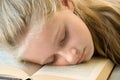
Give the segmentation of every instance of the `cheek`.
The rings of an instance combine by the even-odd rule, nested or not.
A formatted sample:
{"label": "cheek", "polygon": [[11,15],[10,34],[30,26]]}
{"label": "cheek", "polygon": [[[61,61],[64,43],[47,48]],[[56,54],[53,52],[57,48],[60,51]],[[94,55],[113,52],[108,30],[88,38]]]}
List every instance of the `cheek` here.
{"label": "cheek", "polygon": [[[22,59],[28,61],[37,63],[41,62],[42,59],[43,61],[44,56],[43,58],[44,55],[40,50],[39,46],[34,44],[34,45],[29,43],[28,45],[24,44],[24,47],[22,48],[24,48],[22,52],[21,51],[22,55]],[[25,45],[26,45],[26,46],[25,47]]]}
{"label": "cheek", "polygon": [[40,60],[41,62],[42,57],[40,56],[44,55],[40,53],[39,54],[38,49],[34,48],[36,49],[32,48],[33,49],[28,48],[30,49],[25,50],[23,54],[24,61],[25,60],[33,62],[37,62],[37,64]]}
{"label": "cheek", "polygon": [[23,59],[27,61],[34,62],[35,63],[42,64],[46,63],[46,60],[52,55],[51,51],[52,50],[48,48],[48,49],[45,47],[40,47],[40,46],[36,44],[37,45],[28,45],[28,47],[26,47],[23,53]]}

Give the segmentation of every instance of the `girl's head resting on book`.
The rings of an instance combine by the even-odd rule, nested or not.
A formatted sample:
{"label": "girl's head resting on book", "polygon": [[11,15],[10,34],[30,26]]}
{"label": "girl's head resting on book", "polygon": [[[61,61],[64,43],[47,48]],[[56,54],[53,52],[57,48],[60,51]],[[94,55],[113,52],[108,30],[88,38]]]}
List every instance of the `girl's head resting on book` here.
{"label": "girl's head resting on book", "polygon": [[93,55],[95,53],[101,56],[109,58],[114,62],[117,64],[120,64],[119,59],[120,61],[120,33],[119,35],[120,27],[120,9],[119,4],[120,6],[120,1],[116,0],[113,4],[112,0],[88,0],[90,1],[84,0],[1,0],[0,3],[1,10],[0,15],[0,28],[0,35],[1,33],[0,40],[1,46],[4,46],[3,45],[8,48],[15,51],[19,58],[23,60],[29,61],[40,64],[68,65],[70,65],[77,64],[82,62],[89,61]]}

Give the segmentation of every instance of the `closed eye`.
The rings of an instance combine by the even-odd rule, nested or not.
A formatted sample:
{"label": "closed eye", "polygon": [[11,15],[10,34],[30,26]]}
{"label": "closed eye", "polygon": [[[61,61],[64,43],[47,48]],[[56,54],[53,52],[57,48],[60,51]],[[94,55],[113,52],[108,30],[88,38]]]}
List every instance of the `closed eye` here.
{"label": "closed eye", "polygon": [[61,47],[65,45],[67,38],[67,31],[64,31],[64,34],[60,36],[62,36],[62,39],[60,41],[60,45]]}

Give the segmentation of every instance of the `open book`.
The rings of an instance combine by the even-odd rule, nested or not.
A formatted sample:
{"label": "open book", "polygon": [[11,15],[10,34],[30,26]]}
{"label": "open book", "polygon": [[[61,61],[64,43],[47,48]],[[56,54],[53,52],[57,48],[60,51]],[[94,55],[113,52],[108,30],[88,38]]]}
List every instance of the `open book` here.
{"label": "open book", "polygon": [[[78,64],[79,65],[67,66],[47,66],[49,65],[44,66],[41,68],[40,68],[36,71],[32,70],[31,73],[33,75],[30,75],[26,72],[23,70],[22,69],[9,66],[6,66],[0,65],[0,75],[1,79],[5,79],[5,78],[9,80],[31,80],[29,79],[34,80],[107,80],[107,79],[109,76],[114,66],[114,65],[109,59],[105,59],[96,57],[92,58],[89,62]],[[29,70],[31,70],[30,68]],[[10,78],[14,78],[12,79]]]}

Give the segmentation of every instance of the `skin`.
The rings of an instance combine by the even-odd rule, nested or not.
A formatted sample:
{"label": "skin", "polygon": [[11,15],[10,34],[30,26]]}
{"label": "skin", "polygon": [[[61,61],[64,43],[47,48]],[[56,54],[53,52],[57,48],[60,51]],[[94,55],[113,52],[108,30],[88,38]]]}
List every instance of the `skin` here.
{"label": "skin", "polygon": [[72,65],[76,64],[90,60],[94,52],[94,47],[93,42],[90,31],[88,29],[84,22],[78,17],[73,13],[73,11],[68,8],[62,8],[64,9],[58,12],[53,16],[43,25],[41,26],[43,27],[41,31],[40,32],[39,28],[41,25],[35,20],[32,22],[30,26],[32,26],[30,30],[28,31],[26,36],[23,41],[22,52],[23,59],[29,61],[43,65],[45,64],[60,65],[60,66],[67,65]]}

